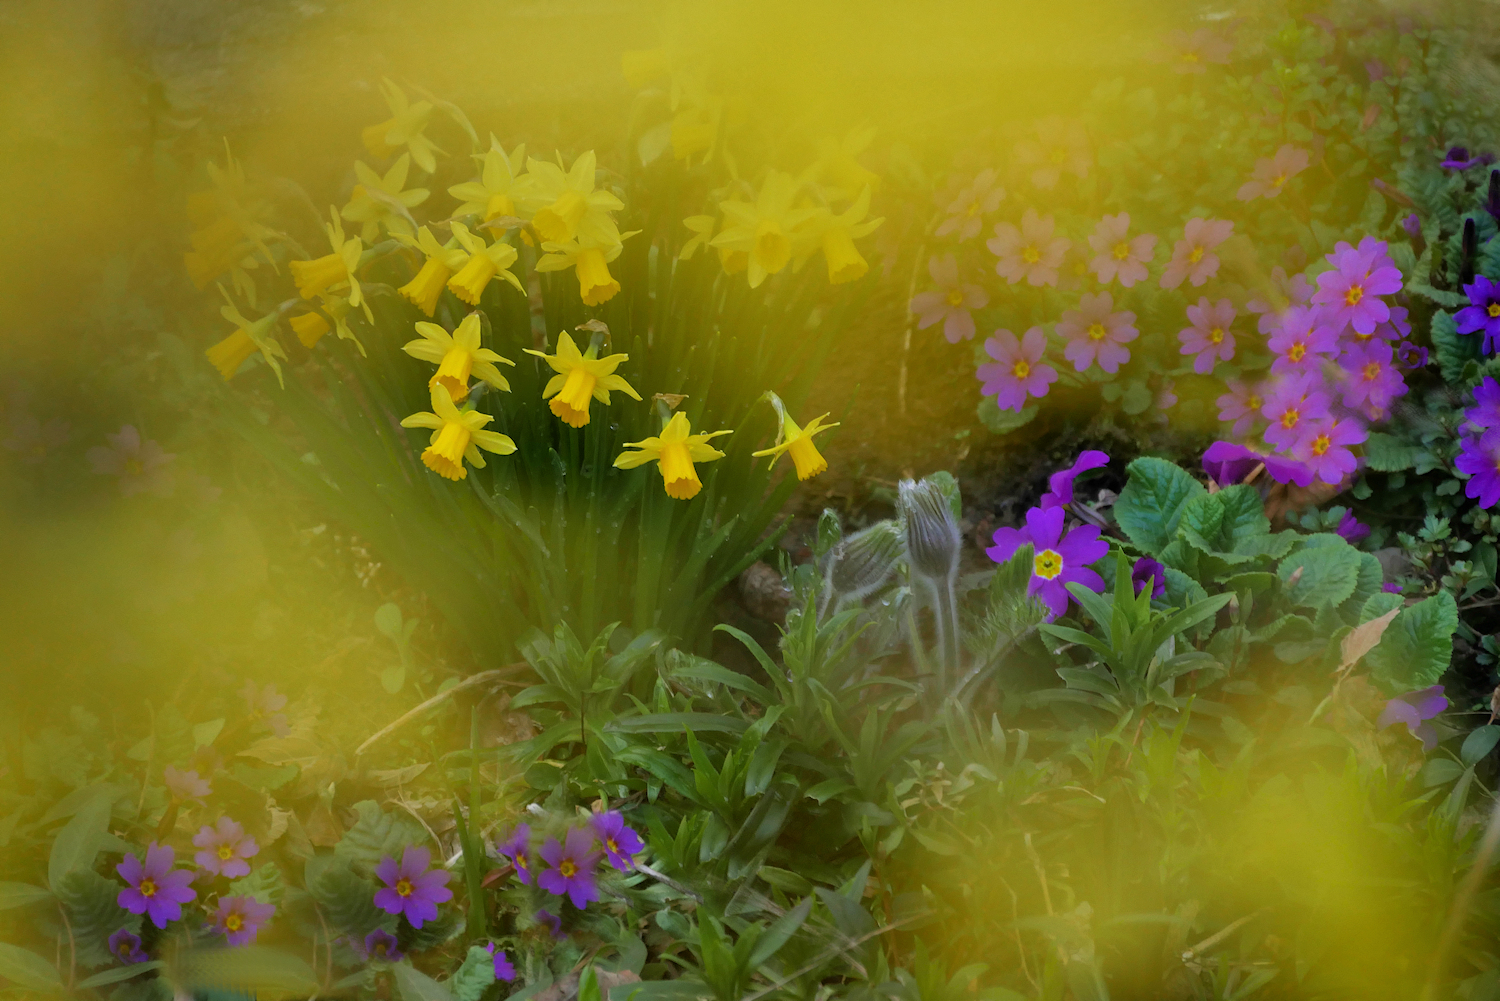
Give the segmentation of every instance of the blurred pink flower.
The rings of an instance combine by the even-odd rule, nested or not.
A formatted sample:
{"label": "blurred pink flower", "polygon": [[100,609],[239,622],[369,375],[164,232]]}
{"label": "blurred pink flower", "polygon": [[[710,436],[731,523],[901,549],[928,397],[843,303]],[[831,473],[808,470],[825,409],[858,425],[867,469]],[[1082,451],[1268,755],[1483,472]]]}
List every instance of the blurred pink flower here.
{"label": "blurred pink flower", "polygon": [[1207,64],[1227,64],[1233,48],[1232,43],[1208,29],[1199,28],[1190,35],[1186,31],[1176,30],[1167,33],[1163,41],[1163,51],[1157,55],[1157,61],[1170,62],[1175,72],[1185,74],[1201,74],[1206,72]]}
{"label": "blurred pink flower", "polygon": [[1310,158],[1309,151],[1287,144],[1279,148],[1273,158],[1262,158],[1257,161],[1250,180],[1240,187],[1236,196],[1239,201],[1249,201],[1259,197],[1270,198],[1278,196],[1289,179],[1307,168]]}
{"label": "blurred pink flower", "polygon": [[1225,385],[1229,392],[1218,397],[1215,402],[1220,409],[1219,420],[1226,423],[1233,422],[1232,432],[1235,437],[1246,437],[1260,418],[1260,411],[1265,402],[1262,388],[1258,385],[1252,386],[1236,380],[1228,380]]}
{"label": "blurred pink flower", "polygon": [[975,324],[970,310],[988,305],[988,295],[979,285],[960,283],[958,266],[953,254],[940,256],[934,255],[929,258],[928,270],[938,289],[920,293],[912,298],[910,306],[912,313],[917,317],[919,329],[924,329],[942,321],[944,337],[951,343],[974,338]]}
{"label": "blurred pink flower", "polygon": [[1057,380],[1058,376],[1054,368],[1043,361],[1047,338],[1040,326],[1033,326],[1019,342],[1012,331],[1001,329],[985,342],[985,350],[996,362],[979,366],[975,374],[982,382],[982,395],[995,396],[998,409],[1019,411],[1029,397],[1042,397],[1047,394],[1049,385]]}
{"label": "blurred pink flower", "polygon": [[164,497],[171,494],[173,487],[170,464],[176,456],[164,452],[156,441],[148,440],[143,442],[136,428],[125,424],[117,434],[106,435],[110,447],[97,446],[88,450],[87,459],[95,474],[117,476],[121,493],[127,497],[145,491]]}
{"label": "blurred pink flower", "polygon": [[1031,168],[1031,182],[1038,188],[1046,190],[1056,186],[1064,169],[1082,179],[1088,175],[1091,164],[1091,157],[1087,135],[1082,126],[1076,122],[1052,116],[1040,119],[1036,124],[1036,139],[1020,141],[1015,148],[1016,163],[1024,169]]}
{"label": "blurred pink flower", "polygon": [[1152,259],[1158,238],[1153,234],[1141,234],[1131,238],[1127,237],[1130,219],[1128,212],[1112,216],[1104,216],[1088,239],[1089,246],[1097,253],[1090,264],[1100,282],[1105,284],[1117,279],[1126,289],[1148,277],[1147,266]]}
{"label": "blurred pink flower", "polygon": [[1178,337],[1182,345],[1180,353],[1184,355],[1194,355],[1194,371],[1200,374],[1211,374],[1217,361],[1228,361],[1234,357],[1236,342],[1230,327],[1236,315],[1232,302],[1226,297],[1211,305],[1208,297],[1200,297],[1198,304],[1188,306],[1186,310],[1191,326],[1180,331]]}
{"label": "blurred pink flower", "polygon": [[1071,242],[1065,238],[1054,238],[1054,222],[1052,216],[1040,217],[1034,210],[1028,208],[1023,215],[1021,229],[1007,222],[997,223],[994,228],[995,237],[987,241],[987,247],[999,258],[995,268],[997,274],[1014,284],[1024,278],[1029,285],[1056,285],[1060,263]]}
{"label": "blurred pink flower", "polygon": [[1186,224],[1183,238],[1175,244],[1172,257],[1160,280],[1161,288],[1177,288],[1186,278],[1196,288],[1218,273],[1220,258],[1211,251],[1232,235],[1234,223],[1226,220],[1207,220],[1195,217]]}
{"label": "blurred pink flower", "polygon": [[984,215],[994,212],[1005,196],[1005,189],[996,183],[997,173],[993,168],[986,168],[979,173],[971,184],[960,189],[944,208],[947,216],[934,232],[940,238],[956,232],[959,241],[965,241],[978,235],[982,227]]}
{"label": "blurred pink flower", "polygon": [[1138,338],[1139,332],[1134,325],[1136,313],[1128,311],[1114,312],[1111,293],[1103,292],[1095,295],[1086,294],[1081,297],[1078,309],[1065,311],[1057,325],[1057,333],[1069,342],[1064,352],[1066,358],[1073,362],[1077,371],[1083,371],[1096,361],[1105,372],[1112,374],[1130,358],[1130,350],[1123,345]]}

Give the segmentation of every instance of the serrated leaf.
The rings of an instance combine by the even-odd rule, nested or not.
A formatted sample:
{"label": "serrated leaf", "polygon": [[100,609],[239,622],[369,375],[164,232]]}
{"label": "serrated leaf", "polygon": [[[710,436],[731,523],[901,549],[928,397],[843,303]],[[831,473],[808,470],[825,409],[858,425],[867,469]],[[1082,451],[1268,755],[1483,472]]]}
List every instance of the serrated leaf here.
{"label": "serrated leaf", "polygon": [[1394,472],[1409,469],[1415,466],[1423,450],[1420,446],[1408,443],[1391,434],[1380,432],[1371,432],[1363,446],[1364,457],[1369,468],[1381,472]]}
{"label": "serrated leaf", "polygon": [[135,977],[143,973],[163,968],[165,964],[160,961],[141,962],[106,970],[80,981],[76,986],[81,989],[87,989],[99,987],[121,982]]}
{"label": "serrated leaf", "polygon": [[383,810],[375,801],[365,800],[353,805],[359,818],[334,847],[334,856],[362,873],[371,872],[383,857],[390,857],[399,860],[405,847],[426,841],[428,836],[424,828],[412,817]]}
{"label": "serrated leaf", "polygon": [[262,903],[278,906],[285,891],[285,886],[276,863],[272,861],[267,861],[258,866],[248,875],[232,882],[229,887],[230,895],[250,896]]}
{"label": "serrated leaf", "polygon": [[1469,361],[1479,360],[1482,338],[1476,334],[1462,335],[1457,332],[1454,314],[1440,310],[1433,313],[1430,329],[1434,350],[1434,357],[1445,380],[1454,385],[1462,381],[1463,371]]}
{"label": "serrated leaf", "polygon": [[462,964],[444,984],[458,1001],[478,1001],[484,993],[496,980],[494,973],[494,956],[482,946],[472,944]]}
{"label": "serrated leaf", "polygon": [[1288,599],[1295,607],[1329,608],[1339,605],[1350,597],[1357,587],[1362,553],[1344,544],[1343,546],[1322,546],[1297,552],[1283,559],[1277,570]]}
{"label": "serrated leaf", "polygon": [[314,856],[307,861],[304,879],[304,885],[331,925],[343,933],[356,934],[362,937],[377,927],[394,927],[396,919],[374,905],[375,884],[355,872],[346,864],[331,856]]}
{"label": "serrated leaf", "polygon": [[48,883],[55,891],[61,880],[72,872],[89,869],[108,836],[107,828],[115,795],[115,786],[99,786],[92,797],[83,804],[58,834],[53,844],[48,863]]}
{"label": "serrated leaf", "polygon": [[1158,554],[1174,538],[1185,507],[1193,499],[1206,495],[1206,489],[1183,469],[1162,459],[1143,457],[1132,462],[1128,468],[1129,479],[1114,506],[1116,520],[1133,543],[1153,554]]}
{"label": "serrated leaf", "polygon": [[1441,592],[1400,611],[1385,632],[1380,642],[1366,657],[1374,681],[1390,694],[1396,695],[1436,685],[1448,666],[1452,652],[1452,637],[1458,625],[1457,605],[1451,593]]}
{"label": "serrated leaf", "polygon": [[122,885],[91,870],[78,870],[60,880],[56,894],[65,911],[73,936],[78,964],[85,968],[94,968],[110,962],[114,959],[108,948],[108,938],[122,927],[137,935],[141,930],[142,916],[132,914],[120,908],[117,901]]}

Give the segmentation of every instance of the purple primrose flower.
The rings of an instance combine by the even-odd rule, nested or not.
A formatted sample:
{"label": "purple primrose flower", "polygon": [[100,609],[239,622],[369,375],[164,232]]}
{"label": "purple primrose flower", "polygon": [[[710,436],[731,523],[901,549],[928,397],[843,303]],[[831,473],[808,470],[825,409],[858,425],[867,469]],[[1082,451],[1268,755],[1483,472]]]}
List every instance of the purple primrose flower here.
{"label": "purple primrose flower", "polygon": [[398,947],[398,939],[390,932],[377,928],[366,936],[363,942],[361,952],[366,959],[381,962],[398,962],[405,957]]}
{"label": "purple primrose flower", "polygon": [[1239,201],[1249,201],[1260,197],[1273,198],[1280,194],[1287,180],[1306,169],[1310,161],[1310,156],[1307,150],[1287,144],[1280,147],[1272,158],[1262,158],[1257,160],[1251,179],[1239,188],[1236,196]]}
{"label": "purple primrose flower", "polygon": [[216,934],[224,934],[230,946],[244,945],[254,941],[259,929],[274,913],[275,909],[273,905],[261,903],[251,896],[230,896],[219,899],[212,930]]}
{"label": "purple primrose flower", "polygon": [[1478,500],[1480,508],[1490,508],[1500,501],[1500,427],[1487,429],[1482,435],[1464,437],[1460,454],[1453,460],[1456,469],[1470,476],[1465,485],[1465,496]]}
{"label": "purple primrose flower", "polygon": [[1379,296],[1396,293],[1402,288],[1402,276],[1386,254],[1386,244],[1380,241],[1361,241],[1359,248],[1345,247],[1327,256],[1335,269],[1317,275],[1318,290],[1313,297],[1313,303],[1325,306],[1323,313],[1325,321],[1336,330],[1342,331],[1345,326],[1352,326],[1357,334],[1370,334],[1391,315],[1389,307]]}
{"label": "purple primrose flower", "polygon": [[130,965],[149,961],[149,957],[141,948],[141,939],[126,928],[121,928],[110,936],[108,940],[108,948],[111,954],[119,958],[121,962]]}
{"label": "purple primrose flower", "polygon": [[1037,597],[1049,608],[1048,622],[1065,613],[1072,598],[1065,585],[1075,581],[1096,592],[1103,591],[1103,580],[1089,566],[1108,553],[1108,544],[1099,538],[1100,530],[1092,525],[1081,526],[1064,533],[1065,509],[1061,507],[1028,509],[1025,529],[999,528],[993,536],[994,545],[986,550],[988,556],[997,563],[1006,563],[1025,543],[1031,543],[1034,549],[1032,573],[1027,592]]}
{"label": "purple primrose flower", "polygon": [[1358,468],[1358,460],[1347,446],[1360,444],[1367,440],[1368,435],[1363,425],[1354,420],[1325,418],[1307,421],[1291,452],[1294,458],[1313,471],[1317,477],[1330,484],[1338,484]]}
{"label": "purple primrose flower", "polygon": [[911,311],[918,318],[918,329],[925,329],[941,321],[945,338],[951,343],[972,339],[975,334],[975,325],[971,310],[985,307],[989,300],[986,292],[978,285],[960,282],[958,264],[953,254],[934,255],[929,258],[928,270],[938,289],[919,293],[913,297],[910,304]]}
{"label": "purple primrose flower", "polygon": [[1475,406],[1464,414],[1468,427],[1475,430],[1483,430],[1494,427],[1500,427],[1500,384],[1495,378],[1487,376],[1473,390]]}
{"label": "purple primrose flower", "polygon": [[1088,264],[1102,285],[1118,279],[1121,285],[1128,288],[1148,277],[1147,266],[1152,259],[1158,238],[1152,234],[1141,234],[1132,238],[1128,237],[1130,218],[1128,212],[1112,216],[1105,215],[1087,240],[1095,255]]}
{"label": "purple primrose flower", "polygon": [[1363,344],[1355,344],[1349,347],[1339,361],[1344,371],[1343,401],[1346,406],[1363,409],[1372,419],[1376,419],[1387,411],[1392,401],[1406,392],[1406,384],[1394,364],[1394,351],[1388,342],[1371,340]]}
{"label": "purple primrose flower", "polygon": [[1463,287],[1464,293],[1468,295],[1471,304],[1459,310],[1454,317],[1457,332],[1463,334],[1483,332],[1482,352],[1491,355],[1500,341],[1500,286],[1483,275],[1476,275],[1473,283]]}
{"label": "purple primrose flower", "polygon": [[497,845],[498,853],[510,860],[519,880],[523,884],[531,884],[533,877],[532,872],[534,865],[530,845],[531,832],[528,824],[519,823],[509,837]]}
{"label": "purple primrose flower", "polygon": [[534,915],[538,922],[547,926],[551,938],[559,941],[564,940],[567,936],[562,930],[562,921],[560,917],[545,909],[538,909]]}
{"label": "purple primrose flower", "polygon": [[993,237],[985,244],[998,259],[994,269],[1012,285],[1024,279],[1032,286],[1056,285],[1060,264],[1071,243],[1068,239],[1054,236],[1055,223],[1052,216],[1040,217],[1033,208],[1024,211],[1020,230],[1008,222],[996,223]]}
{"label": "purple primrose flower", "polygon": [[256,855],[259,849],[254,838],[246,835],[242,827],[225,815],[213,827],[205,825],[193,839],[194,846],[200,849],[193,857],[197,865],[211,873],[237,879],[250,873],[250,866],[246,860]]}
{"label": "purple primrose flower", "polygon": [[1046,397],[1050,384],[1058,380],[1057,370],[1043,361],[1047,339],[1040,325],[1029,329],[1019,342],[1010,330],[998,329],[984,344],[985,351],[996,361],[976,367],[976,377],[982,381],[981,395],[995,396],[997,408],[1020,411],[1029,397]]}
{"label": "purple primrose flower", "polygon": [[993,168],[985,168],[975,178],[971,185],[960,188],[945,208],[947,216],[935,231],[935,236],[940,237],[955,233],[960,242],[970,239],[978,234],[983,224],[983,216],[994,212],[1006,195],[1004,188],[997,183],[997,171]]}
{"label": "purple primrose flower", "polygon": [[209,795],[211,791],[210,783],[204,779],[194,770],[183,771],[169,765],[163,769],[163,778],[170,795],[177,800],[196,800]]}
{"label": "purple primrose flower", "polygon": [[1189,305],[1186,310],[1191,326],[1179,331],[1178,338],[1182,345],[1179,352],[1183,355],[1195,355],[1193,369],[1199,374],[1211,374],[1217,361],[1228,361],[1234,357],[1236,344],[1235,337],[1230,327],[1236,315],[1232,301],[1225,297],[1212,305],[1207,297],[1201,297],[1197,305]]}
{"label": "purple primrose flower", "polygon": [[115,870],[130,885],[118,893],[117,902],[121,908],[134,914],[144,914],[159,928],[165,928],[167,923],[182,918],[181,904],[194,900],[198,894],[189,886],[195,874],[187,869],[173,869],[175,854],[172,848],[153,841],[148,846],[144,862],[134,855],[127,854]]}
{"label": "purple primrose flower", "polygon": [[1165,592],[1165,568],[1161,563],[1149,557],[1141,557],[1134,564],[1132,570],[1132,582],[1137,596],[1147,587],[1151,588],[1151,598],[1161,598]]}
{"label": "purple primrose flower", "polygon": [[1130,351],[1124,345],[1136,339],[1140,333],[1134,325],[1136,314],[1131,311],[1114,312],[1112,293],[1103,292],[1096,294],[1085,294],[1080,298],[1079,309],[1064,311],[1056,327],[1057,333],[1068,342],[1064,350],[1065,357],[1074,363],[1076,372],[1086,371],[1096,360],[1103,371],[1113,374],[1130,359]]}
{"label": "purple primrose flower", "polygon": [[278,692],[273,684],[267,684],[262,688],[257,687],[253,680],[248,680],[241,694],[246,701],[251,721],[263,721],[275,737],[285,737],[291,732],[286,714],[282,711],[288,702],[286,695]]}
{"label": "purple primrose flower", "polygon": [[1429,722],[1449,706],[1449,701],[1444,695],[1444,687],[1438,684],[1428,688],[1401,695],[1387,703],[1377,722],[1377,728],[1383,728],[1400,723],[1405,724],[1411,734],[1421,740],[1426,751],[1431,751],[1438,743],[1437,731]]}
{"label": "purple primrose flower", "polygon": [[375,868],[375,874],[386,886],[375,893],[374,902],[377,907],[391,914],[404,914],[413,928],[420,929],[424,922],[435,919],[438,913],[438,904],[450,900],[454,893],[445,886],[452,874],[443,869],[429,870],[431,855],[427,848],[420,846],[406,846],[399,865],[393,857],[385,856]]}
{"label": "purple primrose flower", "polygon": [[1195,288],[1201,286],[1217,274],[1221,259],[1212,251],[1232,235],[1234,225],[1232,221],[1207,219],[1195,217],[1185,224],[1184,237],[1175,244],[1172,256],[1159,282],[1161,288],[1175,289],[1188,279]]}
{"label": "purple primrose flower", "polygon": [[589,902],[601,899],[595,880],[595,869],[601,853],[592,850],[594,835],[586,828],[570,828],[565,837],[565,844],[560,844],[556,838],[549,838],[538,853],[552,867],[538,874],[537,883],[542,889],[554,895],[566,895],[576,908],[583,909]]}
{"label": "purple primrose flower", "polygon": [[1494,155],[1485,153],[1478,153],[1471,157],[1468,149],[1463,146],[1454,146],[1447,151],[1446,156],[1440,165],[1446,169],[1460,171],[1466,170],[1475,166],[1488,164],[1494,162]]}
{"label": "purple primrose flower", "polygon": [[644,843],[633,829],[626,825],[622,814],[618,811],[606,811],[590,818],[594,831],[604,849],[605,857],[613,868],[620,871],[631,871],[634,867],[633,856],[644,849]]}
{"label": "purple primrose flower", "polygon": [[1320,313],[1306,307],[1293,306],[1286,309],[1278,327],[1265,346],[1276,355],[1271,367],[1274,375],[1298,375],[1319,370],[1321,361],[1338,353],[1337,331],[1319,323]]}
{"label": "purple primrose flower", "polygon": [[1285,379],[1272,389],[1262,409],[1262,415],[1271,422],[1264,436],[1267,442],[1279,449],[1289,449],[1302,434],[1305,421],[1328,416],[1329,400],[1318,373],[1308,373],[1302,376]]}
{"label": "purple primrose flower", "polygon": [[88,450],[86,457],[95,474],[117,476],[121,493],[125,496],[146,492],[162,497],[171,496],[173,485],[170,465],[176,455],[165,453],[155,440],[143,440],[134,425],[123,425],[118,433],[105,435],[110,447],[97,446]]}
{"label": "purple primrose flower", "polygon": [[487,943],[485,949],[493,958],[493,969],[496,980],[509,983],[514,981],[516,977],[515,968],[505,952],[497,949],[493,943]]}
{"label": "purple primrose flower", "polygon": [[1262,385],[1251,386],[1236,380],[1226,380],[1226,387],[1230,392],[1218,397],[1215,402],[1220,409],[1219,420],[1226,423],[1232,422],[1231,432],[1237,436],[1248,435],[1260,419],[1260,411],[1265,402]]}
{"label": "purple primrose flower", "polygon": [[1038,506],[1042,508],[1063,507],[1074,501],[1073,484],[1077,476],[1084,472],[1103,467],[1111,460],[1108,454],[1099,450],[1085,450],[1079,454],[1072,466],[1051,475],[1048,482],[1049,490],[1039,499]]}

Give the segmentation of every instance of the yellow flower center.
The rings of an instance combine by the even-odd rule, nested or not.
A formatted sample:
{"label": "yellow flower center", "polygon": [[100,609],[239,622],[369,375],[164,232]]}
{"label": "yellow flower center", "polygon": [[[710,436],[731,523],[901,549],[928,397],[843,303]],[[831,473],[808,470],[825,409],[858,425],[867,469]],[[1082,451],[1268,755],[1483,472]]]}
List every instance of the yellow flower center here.
{"label": "yellow flower center", "polygon": [[1096,341],[1102,341],[1106,336],[1108,332],[1102,323],[1096,322],[1087,327],[1087,334],[1090,339]]}
{"label": "yellow flower center", "polygon": [[1039,262],[1041,258],[1041,251],[1034,245],[1029,244],[1022,249],[1021,256],[1024,261],[1029,264],[1034,264]]}
{"label": "yellow flower center", "polygon": [[311,299],[319,295],[335,284],[348,280],[349,276],[348,270],[341,255],[334,253],[309,261],[292,261],[288,264],[295,282],[303,299]]}
{"label": "yellow flower center", "polygon": [[564,858],[558,866],[559,872],[564,878],[571,878],[577,874],[578,870],[576,864],[570,859]]}
{"label": "yellow flower center", "polygon": [[414,886],[407,878],[400,878],[394,888],[400,897],[410,897],[414,891]]}
{"label": "yellow flower center", "polygon": [[231,932],[238,932],[243,926],[243,919],[240,914],[232,912],[225,918],[225,929]]}
{"label": "yellow flower center", "polygon": [[1221,344],[1224,338],[1225,333],[1222,327],[1215,326],[1209,331],[1209,339],[1212,344],[1217,345]]}
{"label": "yellow flower center", "polygon": [[1189,255],[1189,262],[1196,263],[1200,262],[1206,252],[1205,248],[1201,246],[1194,246]]}
{"label": "yellow flower center", "polygon": [[1023,379],[1029,376],[1031,367],[1028,361],[1024,359],[1019,359],[1014,364],[1012,368],[1012,375],[1017,379]]}
{"label": "yellow flower center", "polygon": [[376,958],[384,958],[387,954],[388,946],[384,941],[380,941],[374,946],[373,953]]}
{"label": "yellow flower center", "polygon": [[219,859],[226,861],[230,859],[234,856],[234,849],[232,845],[225,843],[216,848]]}
{"label": "yellow flower center", "polygon": [[1125,241],[1120,241],[1114,247],[1112,252],[1115,259],[1121,261],[1126,260],[1130,255],[1130,244]]}
{"label": "yellow flower center", "polygon": [[827,470],[827,462],[818,450],[811,437],[803,434],[790,443],[788,450],[794,462],[799,481],[805,481]]}
{"label": "yellow flower center", "polygon": [[526,856],[522,853],[518,853],[515,857],[514,862],[515,867],[520,870],[529,870],[529,867]]}
{"label": "yellow flower center", "polygon": [[619,847],[617,841],[613,838],[607,838],[605,842],[608,852],[619,854]]}
{"label": "yellow flower center", "polygon": [[1283,428],[1288,429],[1294,428],[1298,423],[1300,419],[1300,411],[1296,408],[1288,407],[1280,417],[1280,423]]}
{"label": "yellow flower center", "polygon": [[954,288],[947,293],[946,300],[953,307],[961,307],[964,301],[964,294],[960,288]]}
{"label": "yellow flower center", "polygon": [[138,889],[143,897],[150,898],[156,894],[158,889],[154,881],[149,878],[143,878],[138,885]]}
{"label": "yellow flower center", "polygon": [[1246,404],[1247,408],[1253,411],[1257,411],[1262,407],[1264,402],[1260,396],[1252,393],[1246,397]]}
{"label": "yellow flower center", "polygon": [[681,442],[674,442],[665,445],[660,453],[659,466],[664,482],[666,494],[675,499],[689,499],[696,495],[701,488],[701,482],[697,475],[686,444]]}
{"label": "yellow flower center", "polygon": [[1305,357],[1306,351],[1306,345],[1300,343],[1294,343],[1288,351],[1287,356],[1292,362],[1299,362]]}
{"label": "yellow flower center", "polygon": [[776,273],[783,269],[790,259],[791,249],[790,240],[783,233],[779,224],[771,220],[763,220],[758,224],[751,253],[756,262],[768,273]]}
{"label": "yellow flower center", "polygon": [[516,215],[513,199],[507,194],[497,194],[490,197],[487,204],[484,217],[485,221],[504,216],[509,217]]}
{"label": "yellow flower center", "polygon": [[1034,559],[1034,575],[1047,580],[1052,580],[1060,574],[1063,568],[1063,559],[1057,551],[1050,549],[1046,549],[1036,555]]}
{"label": "yellow flower center", "polygon": [[471,432],[467,426],[457,421],[448,421],[434,436],[432,442],[423,452],[421,457],[424,465],[451,481],[466,478],[467,470],[463,463],[464,454],[470,444]]}
{"label": "yellow flower center", "polygon": [[1180,60],[1187,63],[1197,64],[1200,60],[1200,57],[1194,52],[1189,51],[1184,53],[1180,56]]}
{"label": "yellow flower center", "polygon": [[1382,367],[1379,362],[1371,362],[1364,367],[1362,371],[1362,376],[1365,381],[1373,381],[1378,377],[1381,371]]}
{"label": "yellow flower center", "polygon": [[1311,450],[1313,454],[1320,457],[1327,453],[1331,445],[1331,441],[1328,435],[1324,434],[1315,437],[1312,442],[1311,446]]}
{"label": "yellow flower center", "polygon": [[979,200],[974,200],[967,206],[966,215],[970,217],[978,216],[981,206]]}
{"label": "yellow flower center", "polygon": [[478,305],[483,291],[498,272],[498,267],[490,256],[482,252],[472,254],[462,268],[448,281],[448,286],[458,298],[471,305]]}
{"label": "yellow flower center", "polygon": [[437,259],[428,258],[411,281],[398,289],[399,294],[423,311],[428,317],[432,316],[443,289],[453,273]]}
{"label": "yellow flower center", "polygon": [[1273,187],[1279,188],[1285,184],[1288,176],[1283,173],[1275,176],[1271,182]]}
{"label": "yellow flower center", "polygon": [[454,345],[447,350],[436,372],[429,381],[429,387],[440,384],[448,389],[452,401],[456,404],[462,402],[469,393],[468,380],[471,373],[474,358],[470,352],[461,347]]}
{"label": "yellow flower center", "polygon": [[1364,293],[1362,286],[1356,284],[1350,286],[1346,292],[1344,298],[1346,305],[1352,306],[1358,304],[1362,299]]}
{"label": "yellow flower center", "polygon": [[584,366],[580,365],[572,369],[566,377],[562,389],[550,401],[549,406],[552,412],[572,427],[579,428],[590,422],[589,407],[598,378]]}
{"label": "yellow flower center", "polygon": [[1487,315],[1492,318],[1500,317],[1500,302],[1492,302],[1487,308]]}
{"label": "yellow flower center", "polygon": [[567,190],[552,205],[538,210],[533,220],[533,225],[545,242],[562,242],[572,239],[587,210],[587,202],[584,196],[575,190]]}

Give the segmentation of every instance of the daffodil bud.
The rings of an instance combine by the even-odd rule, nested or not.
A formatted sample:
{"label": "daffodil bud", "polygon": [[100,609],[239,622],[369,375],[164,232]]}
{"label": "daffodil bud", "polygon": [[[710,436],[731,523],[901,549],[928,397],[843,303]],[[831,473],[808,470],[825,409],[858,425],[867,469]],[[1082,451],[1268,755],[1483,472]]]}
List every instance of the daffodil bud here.
{"label": "daffodil bud", "polygon": [[899,526],[895,521],[887,520],[871,526],[841,541],[832,549],[828,570],[828,582],[839,598],[857,600],[879,588],[889,577],[903,552],[904,542]]}
{"label": "daffodil bud", "polygon": [[938,485],[928,478],[918,482],[909,479],[901,481],[899,488],[899,506],[906,524],[906,545],[910,567],[914,574],[932,581],[950,581],[956,576],[961,548],[961,534],[948,499]]}

